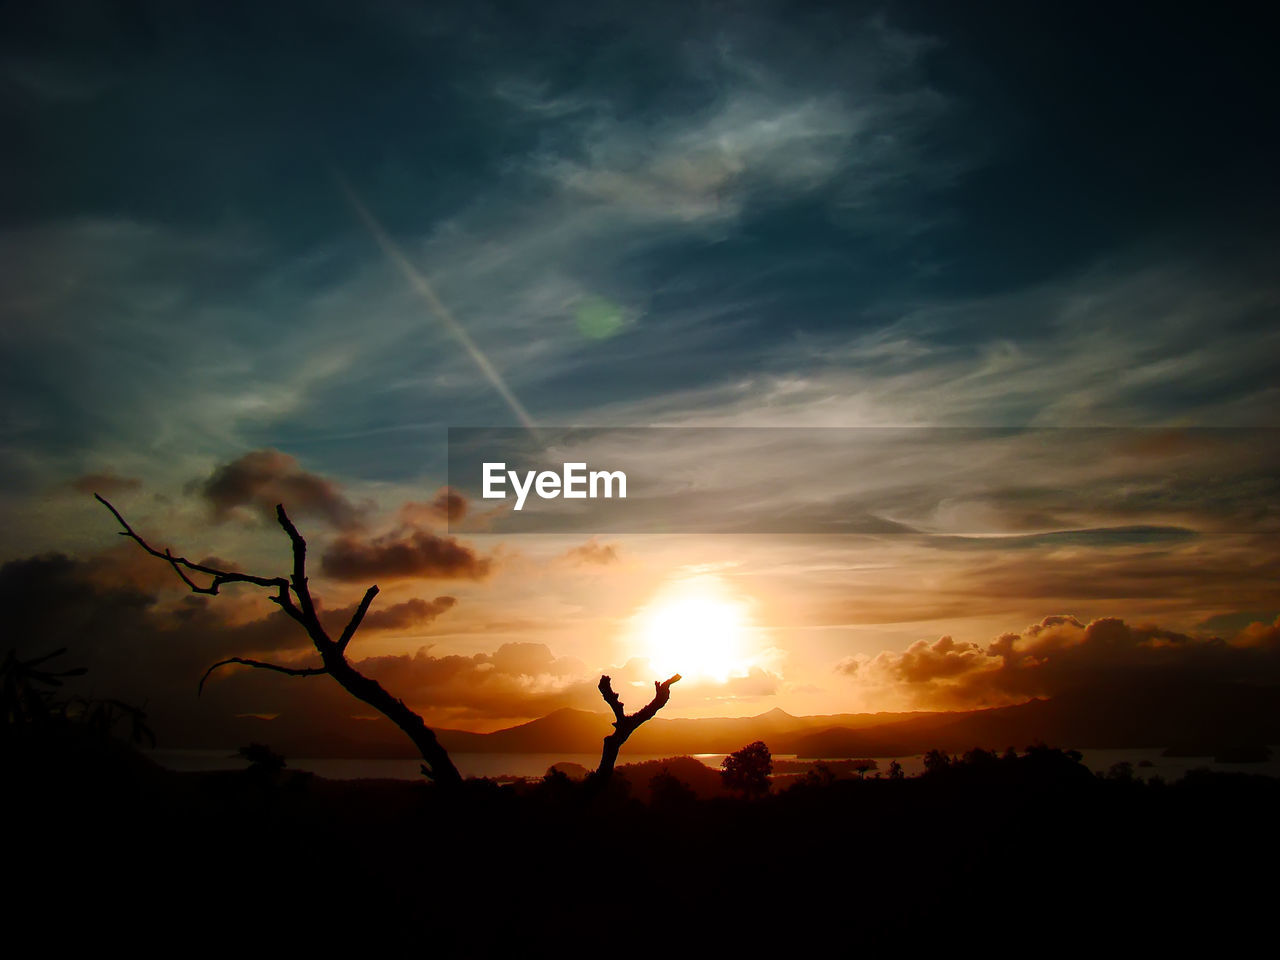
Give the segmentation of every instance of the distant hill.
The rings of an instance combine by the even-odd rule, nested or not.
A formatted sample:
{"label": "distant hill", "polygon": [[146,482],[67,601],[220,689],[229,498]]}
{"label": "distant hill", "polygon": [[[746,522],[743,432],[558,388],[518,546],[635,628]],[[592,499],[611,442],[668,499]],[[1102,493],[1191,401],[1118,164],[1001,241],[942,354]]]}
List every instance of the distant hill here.
{"label": "distant hill", "polygon": [[[744,718],[674,719],[654,718],[631,737],[622,755],[681,755],[731,752],[754,740],[764,740],[775,753],[814,757],[912,756],[936,748],[956,753],[976,746],[990,749],[1021,748],[1037,741],[1074,748],[1177,747],[1210,755],[1258,745],[1280,743],[1280,689],[1227,683],[1157,684],[1095,688],[1013,706],[969,711],[857,714],[795,717],[779,709]],[[293,757],[413,758],[417,754],[402,733],[385,719],[282,718],[238,718],[233,729],[239,743],[264,742]],[[529,722],[488,733],[443,729],[435,731],[447,750],[460,753],[596,753],[612,725],[610,714],[564,708]]]}
{"label": "distant hill", "polygon": [[697,798],[703,800],[726,795],[719,771],[710,768],[698,760],[685,756],[620,765],[616,770],[625,776],[631,785],[629,794],[647,803],[652,799],[652,783],[655,776],[666,774],[673,776],[690,789]]}
{"label": "distant hill", "polygon": [[1093,748],[1134,748],[1192,744],[1205,756],[1244,746],[1280,743],[1280,689],[1225,683],[1217,684],[1154,684],[1140,688],[1092,688],[1046,700],[1034,700],[1020,705],[967,712],[933,714],[856,730],[838,726],[788,740],[784,751],[804,757],[901,756],[919,754],[933,747],[955,753],[977,746],[990,749],[1021,748],[1037,741],[1064,747]]}
{"label": "distant hill", "polygon": [[[926,713],[853,714],[806,717],[796,717],[776,708],[758,716],[741,718],[667,719],[656,717],[644,725],[626,742],[625,753],[672,755],[696,753],[729,753],[757,739],[779,744],[788,743],[797,736],[833,727],[855,730],[903,720],[933,716]],[[483,734],[451,730],[437,731],[442,743],[451,751],[468,752],[538,753],[543,752],[591,753],[599,751],[603,737],[611,731],[612,715],[565,708],[518,726]]]}

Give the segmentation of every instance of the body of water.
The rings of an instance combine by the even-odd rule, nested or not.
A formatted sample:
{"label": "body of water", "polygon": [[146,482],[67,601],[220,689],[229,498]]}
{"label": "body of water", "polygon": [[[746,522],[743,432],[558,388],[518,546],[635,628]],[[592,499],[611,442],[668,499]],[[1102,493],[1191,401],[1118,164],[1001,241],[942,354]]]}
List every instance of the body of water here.
{"label": "body of water", "polygon": [[[1179,779],[1189,771],[1202,768],[1263,774],[1280,777],[1280,749],[1272,747],[1272,759],[1258,763],[1214,763],[1211,757],[1163,757],[1161,748],[1083,750],[1084,762],[1094,771],[1105,772],[1118,762],[1133,763],[1135,774],[1145,779],[1157,775],[1169,781]],[[599,754],[557,754],[455,753],[450,755],[464,777],[542,777],[553,763],[561,762],[575,763],[592,770],[599,761]],[[420,761],[409,759],[328,759],[288,758],[288,769],[307,771],[329,779],[421,779]],[[244,769],[248,765],[231,750],[185,749],[156,749],[149,754],[161,765],[177,771],[206,771]],[[880,771],[886,770],[891,760],[898,759],[908,776],[923,772],[921,756],[877,759]],[[718,769],[726,754],[701,754],[693,756],[711,768]],[[624,755],[618,759],[621,764],[665,759],[658,755]],[[774,754],[775,760],[794,760],[794,755]]]}
{"label": "body of water", "polygon": [[[576,763],[589,770],[596,768],[600,754],[509,753],[451,753],[450,757],[464,777],[542,777],[551,765],[559,762]],[[422,779],[419,759],[395,759],[287,758],[287,769],[308,771],[329,779]],[[249,765],[232,750],[180,749],[157,749],[149,753],[161,765],[177,771],[207,771],[244,769]],[[623,755],[619,763],[632,763],[663,759],[660,755]],[[696,757],[717,770],[724,754],[709,754]]]}

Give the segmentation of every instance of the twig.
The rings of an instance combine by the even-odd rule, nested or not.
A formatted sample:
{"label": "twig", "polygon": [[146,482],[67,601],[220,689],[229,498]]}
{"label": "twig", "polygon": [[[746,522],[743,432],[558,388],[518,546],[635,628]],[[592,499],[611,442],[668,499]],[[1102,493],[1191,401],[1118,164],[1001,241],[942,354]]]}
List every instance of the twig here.
{"label": "twig", "polygon": [[293,668],[268,662],[239,657],[232,657],[213,664],[202,677],[198,685],[198,695],[202,693],[203,687],[209,675],[222,666],[237,664],[274,671],[292,676],[314,676],[326,674],[330,672],[324,667],[304,668]]}

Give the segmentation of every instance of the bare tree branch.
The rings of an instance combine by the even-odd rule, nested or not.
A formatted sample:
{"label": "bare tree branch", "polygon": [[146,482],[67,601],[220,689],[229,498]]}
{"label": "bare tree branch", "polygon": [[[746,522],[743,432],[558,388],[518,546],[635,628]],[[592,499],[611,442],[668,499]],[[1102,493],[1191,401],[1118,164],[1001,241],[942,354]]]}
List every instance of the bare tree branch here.
{"label": "bare tree branch", "polygon": [[[152,547],[138,534],[131,527],[113,505],[99,494],[94,494],[95,498],[111,512],[123,528],[121,534],[134,540],[150,555],[167,561],[188,587],[195,593],[211,595],[216,595],[223,584],[241,582],[267,588],[288,588],[288,581],[283,578],[269,578],[231,572],[192,562],[182,557],[174,557],[169,549],[162,552]],[[185,570],[206,574],[214,578],[209,587],[201,587],[189,578]]]}
{"label": "bare tree branch", "polygon": [[681,679],[681,675],[677,674],[664,681],[655,681],[655,696],[644,708],[629,716],[625,714],[624,706],[611,684],[611,678],[604,674],[597,687],[615,715],[614,732],[604,738],[601,762],[595,774],[596,782],[603,783],[611,776],[621,747],[636,729],[655,715],[668,702],[670,695],[670,686]]}
{"label": "bare tree branch", "polygon": [[204,674],[198,684],[198,694],[202,693],[203,687],[207,679],[213,672],[221,667],[232,664],[237,664],[274,671],[292,676],[313,676],[322,675],[328,672],[324,667],[304,668],[297,668],[239,657],[232,657],[213,664]]}
{"label": "bare tree branch", "polygon": [[306,624],[301,612],[292,601],[287,582],[282,582],[279,586],[278,595],[268,598],[273,602],[280,606],[285,613],[305,627]]}
{"label": "bare tree branch", "polygon": [[603,697],[611,708],[618,723],[625,720],[624,706],[617,693],[612,690],[611,679],[608,675],[602,675],[598,687]]}
{"label": "bare tree branch", "polygon": [[[417,713],[382,687],[377,681],[363,675],[346,659],[345,650],[362,622],[379,589],[376,585],[369,588],[337,642],[332,640],[321,623],[309,589],[305,566],[306,542],[288,516],[282,504],[277,506],[277,520],[290,539],[293,556],[292,577],[267,578],[229,572],[193,562],[153,548],[131,528],[120,513],[105,498],[95,494],[96,499],[110,511],[123,528],[122,534],[133,539],[148,553],[170,564],[191,591],[203,594],[216,594],[222,584],[240,582],[276,590],[276,594],[269,598],[305,630],[321,658],[322,667],[296,668],[235,656],[215,664],[201,678],[199,689],[216,669],[229,664],[239,664],[295,676],[330,675],[353,696],[375,708],[395,723],[415,744],[423,758],[422,772],[437,782],[452,786],[461,783],[461,776],[445,749]],[[213,576],[210,586],[202,587],[187,576],[187,571]]]}
{"label": "bare tree branch", "polygon": [[344,651],[360,625],[372,601],[379,591],[378,586],[374,585],[368,589],[340,637],[337,644],[337,648],[340,653]]}
{"label": "bare tree branch", "polygon": [[314,604],[310,595],[305,572],[306,542],[286,514],[283,504],[278,504],[276,510],[278,522],[290,538],[294,560],[292,583],[293,590],[298,599],[298,604],[304,617],[318,624]]}

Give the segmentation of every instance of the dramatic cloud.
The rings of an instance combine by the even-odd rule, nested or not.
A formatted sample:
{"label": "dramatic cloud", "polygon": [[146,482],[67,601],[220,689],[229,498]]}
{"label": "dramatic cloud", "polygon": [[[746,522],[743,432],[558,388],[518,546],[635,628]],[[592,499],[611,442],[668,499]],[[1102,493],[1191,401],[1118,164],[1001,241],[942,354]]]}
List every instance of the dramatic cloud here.
{"label": "dramatic cloud", "polygon": [[418,530],[389,534],[366,541],[349,536],[338,539],[322,556],[322,568],[325,574],[336,579],[351,582],[379,579],[423,578],[446,579],[483,579],[490,572],[492,561],[451,537],[443,537],[429,531]]}
{"label": "dramatic cloud", "polygon": [[1280,647],[1280,615],[1273,623],[1254,622],[1245,627],[1235,638],[1235,643],[1240,646],[1247,647],[1272,648]]}
{"label": "dramatic cloud", "polygon": [[[984,669],[989,659],[981,647],[972,643],[956,643],[951,636],[944,636],[931,644],[920,640],[898,656],[891,666],[895,679],[908,683],[917,683],[963,675]],[[844,673],[856,674],[862,665],[857,659],[846,659],[837,666]],[[891,667],[886,663],[881,663],[881,667]]]}
{"label": "dramatic cloud", "polygon": [[1214,637],[1196,637],[1150,625],[1131,625],[1116,617],[1101,618],[1086,624],[1071,616],[1049,616],[1019,633],[1004,633],[985,646],[944,636],[934,642],[919,640],[903,652],[883,652],[873,658],[857,657],[843,659],[835,668],[867,688],[867,692],[904,696],[910,703],[937,708],[988,706],[1103,688],[1136,689],[1155,682],[1193,682],[1234,681],[1257,683],[1280,683],[1280,619],[1274,624],[1253,623],[1229,641]]}
{"label": "dramatic cloud", "polygon": [[57,554],[10,562],[0,568],[0,601],[6,609],[18,655],[37,654],[65,646],[68,659],[90,669],[86,682],[97,691],[152,707],[169,723],[192,711],[193,686],[209,664],[229,656],[270,656],[290,661],[306,654],[311,642],[297,624],[253,594],[228,591],[216,598],[179,593],[177,601],[163,599],[160,590],[107,581],[98,563],[78,561]]}
{"label": "dramatic cloud", "polygon": [[[1280,492],[1275,438],[1234,429],[1277,422],[1276,143],[1256,134],[1270,102],[1268,49],[1246,23],[1224,24],[1235,67],[1228,71],[1178,19],[1116,15],[1151,43],[1098,43],[1087,17],[958,24],[948,5],[738,4],[678,3],[487,9],[482,20],[399,4],[305,5],[282,46],[273,20],[223,18],[188,4],[164,17],[164,56],[101,57],[134,48],[110,18],[70,34],[56,12],[7,18],[5,76],[0,113],[24,147],[0,152],[15,198],[0,217],[0,561],[54,550],[87,560],[43,599],[19,640],[95,649],[94,676],[191,717],[240,708],[271,712],[288,698],[352,711],[337,685],[238,671],[189,704],[200,669],[225,652],[309,655],[256,590],[176,603],[173,572],[121,540],[86,491],[116,492],[138,530],[190,556],[233,556],[256,573],[284,572],[288,547],[269,516],[284,501],[312,544],[312,576],[330,575],[335,618],[370,582],[425,576],[450,583],[379,598],[365,629],[443,632],[434,659],[536,639],[599,667],[635,656],[621,626],[675,570],[733,563],[736,586],[765,609],[789,660],[778,704],[797,714],[856,709],[855,687],[924,704],[1002,702],[1132,670],[1263,664],[1275,625],[1204,629],[1233,639],[1220,650],[1189,626],[1223,610],[1274,614]],[[620,503],[632,527],[609,543],[525,536],[494,546],[515,514],[448,490],[447,426],[514,422],[492,370],[539,424],[771,427],[1138,427],[948,444],[919,455],[830,434],[802,444],[795,428],[692,444],[661,430],[602,462],[640,461],[666,482]],[[1162,623],[1190,640],[1062,621],[999,646],[984,639],[1054,609]],[[334,166],[431,286],[408,282],[334,188]],[[684,523],[715,515],[742,531],[805,522],[795,537],[698,538]],[[725,693],[685,680],[670,711]],[[1089,71],[1025,51],[1089,51]],[[855,650],[866,653],[842,682],[828,665]],[[468,605],[434,624],[446,588]],[[270,91],[240,67],[273,63]],[[510,557],[498,590],[474,582]],[[220,110],[203,109],[216,76]],[[1171,426],[1229,428],[1211,437]],[[600,707],[585,676],[582,704]]]}
{"label": "dramatic cloud", "polygon": [[[213,662],[237,655],[298,665],[316,662],[310,640],[297,624],[251,591],[206,597],[155,588],[103,582],[100,564],[54,555],[12,562],[0,568],[0,597],[20,638],[19,655],[33,655],[65,645],[69,661],[89,668],[88,682],[99,692],[146,704],[168,743],[190,736],[201,742],[224,742],[233,716],[291,714],[301,731],[363,715],[361,706],[331,682],[302,682],[251,669],[225,668],[209,682],[201,699],[195,696],[195,684]],[[373,656],[355,662],[358,668],[412,705],[439,720],[484,726],[500,718],[532,718],[565,707],[602,712],[596,669],[574,657],[556,656],[547,644],[509,641],[490,653],[448,654],[425,648],[412,655]],[[369,610],[359,634],[419,630],[457,605],[453,596],[416,598]],[[732,678],[725,684],[688,678],[679,689],[683,703],[709,703],[766,698],[779,691],[779,677],[757,667],[746,676]],[[635,659],[607,668],[629,706],[637,708],[651,696],[654,673],[646,660]],[[339,631],[356,609],[351,605],[320,612],[327,629]]]}
{"label": "dramatic cloud", "polygon": [[293,457],[273,449],[264,449],[251,452],[216,469],[212,475],[199,486],[199,491],[212,507],[215,522],[223,522],[239,508],[250,509],[274,523],[276,506],[282,503],[292,516],[311,516],[323,518],[338,529],[349,529],[359,525],[362,511],[350,502],[331,481],[302,469]]}
{"label": "dramatic cloud", "polygon": [[[117,672],[133,662],[180,661],[194,667],[224,656],[281,653],[289,657],[309,651],[312,643],[297,623],[253,592],[224,591],[215,597],[188,594],[164,564],[152,563],[135,568],[115,565],[132,554],[115,548],[85,562],[55,554],[9,562],[0,568],[0,603],[5,604],[21,648],[29,651],[65,645],[77,656],[110,661]],[[382,607],[375,604],[362,621],[361,634],[425,626],[456,605],[455,597],[441,595],[433,600],[414,598]],[[341,629],[356,610],[355,604],[320,613],[326,629]],[[149,575],[136,582],[129,582],[135,572]]]}
{"label": "dramatic cloud", "polygon": [[[186,594],[162,563],[143,568],[170,575],[141,586],[126,583],[127,567],[106,575],[120,555],[115,550],[86,562],[54,554],[10,562],[0,567],[0,599],[9,622],[14,649],[20,657],[30,657],[66,647],[65,664],[89,668],[78,688],[144,705],[165,742],[227,742],[227,723],[235,713],[275,712],[291,705],[309,715],[348,717],[357,707],[335,684],[332,692],[319,685],[262,684],[233,670],[218,674],[203,698],[196,697],[196,684],[209,666],[230,656],[244,656],[291,664],[309,664],[318,660],[310,640],[297,623],[262,599],[259,591],[226,590],[214,597]],[[453,597],[441,596],[431,600],[415,598],[380,608],[376,602],[365,618],[357,636],[422,628],[457,604]],[[353,614],[355,605],[321,612],[322,623],[335,634]],[[534,669],[535,661],[516,652],[490,658],[500,669]],[[209,693],[220,689],[215,707]],[[564,667],[551,661],[552,672]]]}
{"label": "dramatic cloud", "polygon": [[446,486],[429,502],[411,501],[403,504],[398,512],[399,525],[390,532],[370,537],[347,533],[332,543],[322,556],[322,569],[326,575],[339,580],[355,582],[383,579],[424,578],[482,580],[491,571],[492,561],[456,539],[436,532],[439,526],[459,521],[467,514],[468,502],[464,496]]}

